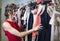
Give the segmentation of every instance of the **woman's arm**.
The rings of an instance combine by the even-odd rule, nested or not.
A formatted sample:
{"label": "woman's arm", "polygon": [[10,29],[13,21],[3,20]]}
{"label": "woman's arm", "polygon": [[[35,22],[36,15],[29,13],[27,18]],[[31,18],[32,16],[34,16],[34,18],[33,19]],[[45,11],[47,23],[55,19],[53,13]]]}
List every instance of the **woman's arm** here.
{"label": "woman's arm", "polygon": [[40,28],[39,27],[38,25],[35,29],[28,30],[30,31],[20,32],[18,31],[12,27],[9,23],[5,22],[4,22],[2,26],[4,30],[9,32],[14,35],[20,37],[22,37],[31,33],[34,31],[36,31]]}

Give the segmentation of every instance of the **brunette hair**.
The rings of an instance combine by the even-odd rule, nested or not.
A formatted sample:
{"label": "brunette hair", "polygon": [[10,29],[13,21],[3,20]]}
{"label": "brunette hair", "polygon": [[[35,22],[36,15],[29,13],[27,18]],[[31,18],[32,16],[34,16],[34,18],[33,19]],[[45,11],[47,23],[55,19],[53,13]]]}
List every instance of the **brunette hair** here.
{"label": "brunette hair", "polygon": [[17,4],[16,6],[13,2],[12,4],[8,4],[5,8],[5,14],[4,15],[6,16],[6,20],[7,19],[9,15],[8,14],[8,13],[12,15],[13,13],[13,9],[15,13],[17,8],[18,10]]}

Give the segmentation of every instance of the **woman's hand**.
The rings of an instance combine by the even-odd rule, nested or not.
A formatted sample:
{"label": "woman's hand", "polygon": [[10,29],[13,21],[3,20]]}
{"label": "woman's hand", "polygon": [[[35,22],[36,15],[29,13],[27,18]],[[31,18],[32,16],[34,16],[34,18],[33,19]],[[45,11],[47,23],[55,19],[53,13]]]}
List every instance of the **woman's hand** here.
{"label": "woman's hand", "polygon": [[37,30],[42,29],[43,26],[39,25],[34,28],[32,29],[35,31],[39,31]]}

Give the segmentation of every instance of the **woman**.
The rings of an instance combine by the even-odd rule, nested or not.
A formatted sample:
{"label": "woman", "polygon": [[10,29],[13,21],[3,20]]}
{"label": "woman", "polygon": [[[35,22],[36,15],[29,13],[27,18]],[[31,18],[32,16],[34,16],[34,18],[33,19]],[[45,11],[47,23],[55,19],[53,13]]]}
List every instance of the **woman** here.
{"label": "woman", "polygon": [[5,33],[8,38],[9,41],[22,41],[21,38],[33,32],[33,31],[37,31],[39,28],[39,26],[38,26],[35,28],[28,31],[22,32],[20,32],[20,27],[18,25],[16,19],[17,21],[17,15],[16,14],[17,10],[17,6],[14,4],[10,4],[6,6],[5,9],[5,13],[6,19],[4,23],[2,25],[3,29]]}

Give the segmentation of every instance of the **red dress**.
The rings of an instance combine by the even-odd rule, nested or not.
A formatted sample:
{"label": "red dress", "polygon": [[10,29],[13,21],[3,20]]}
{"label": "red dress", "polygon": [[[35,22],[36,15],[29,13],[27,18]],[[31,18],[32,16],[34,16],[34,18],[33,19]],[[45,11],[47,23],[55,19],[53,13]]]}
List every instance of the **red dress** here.
{"label": "red dress", "polygon": [[[9,41],[21,41],[23,40],[19,37],[14,35],[9,32],[4,30],[5,34],[8,38]],[[12,27],[20,32],[20,28],[16,22],[12,22],[7,20],[5,21],[8,22]]]}

